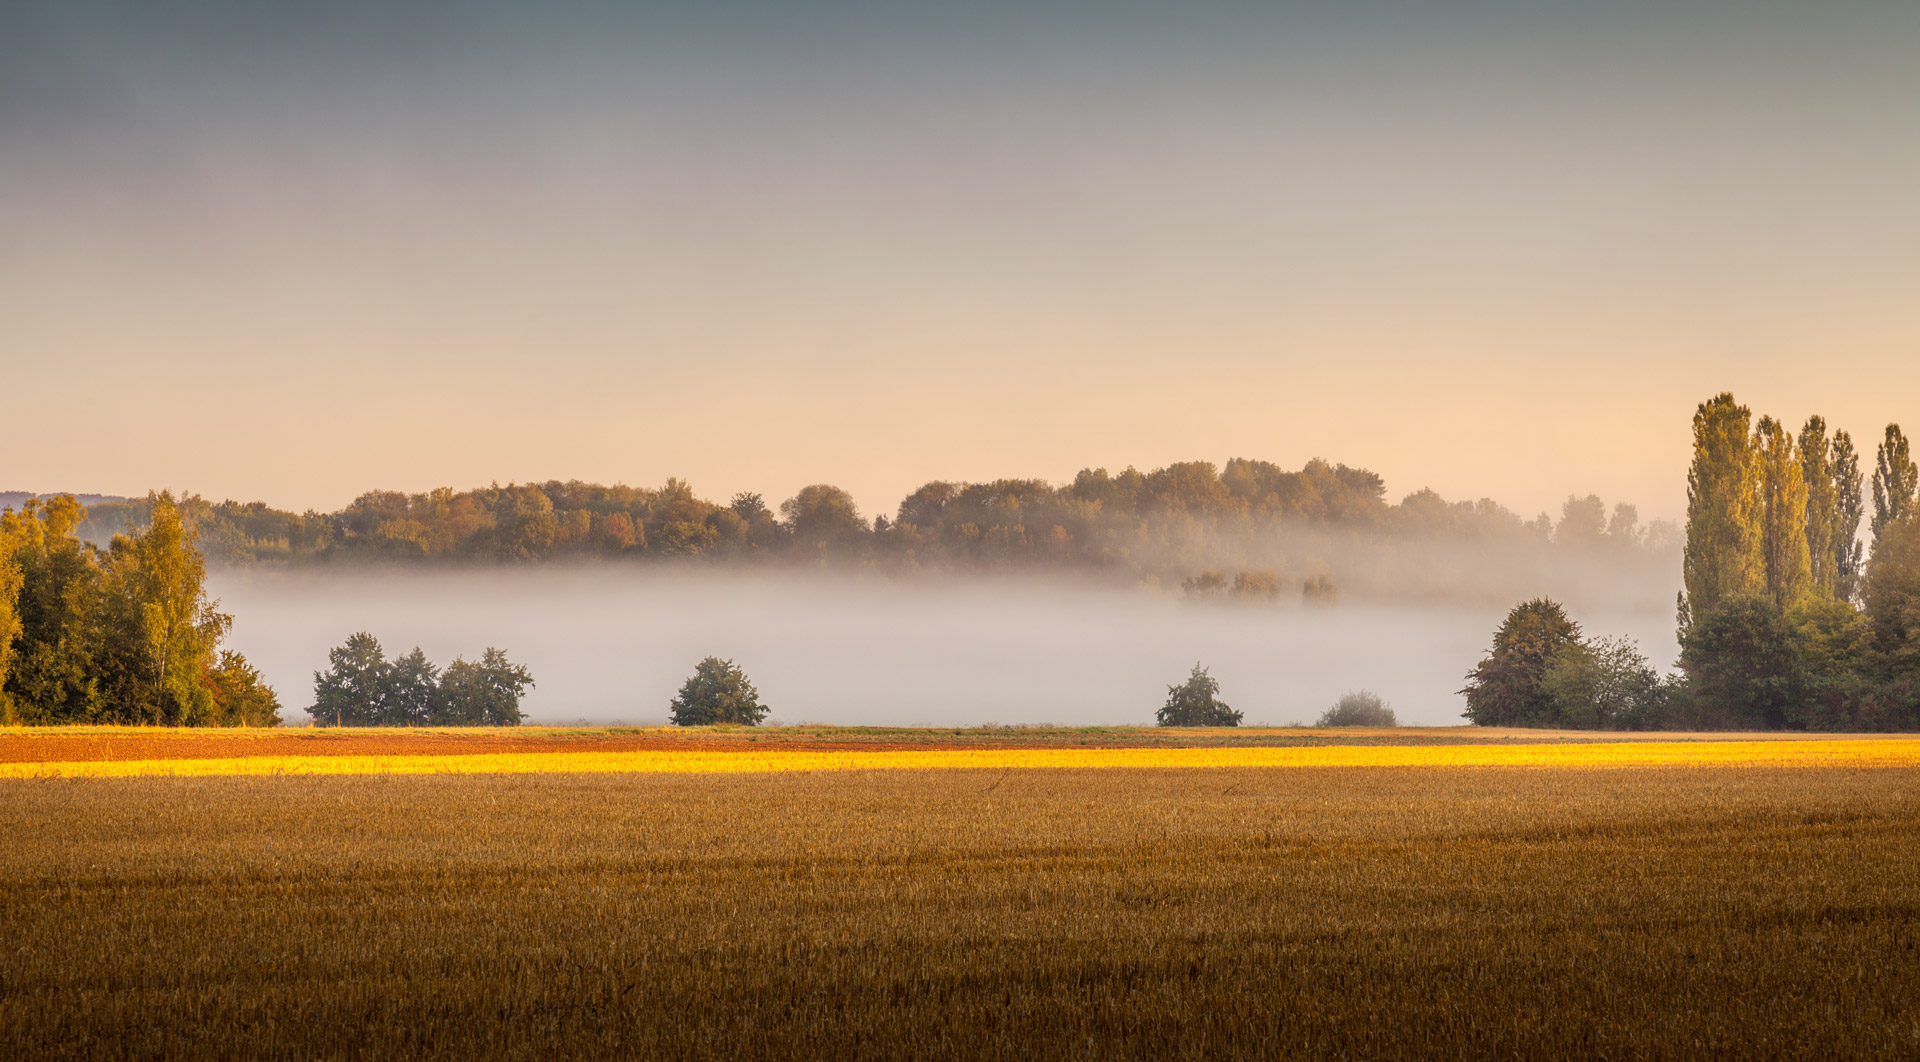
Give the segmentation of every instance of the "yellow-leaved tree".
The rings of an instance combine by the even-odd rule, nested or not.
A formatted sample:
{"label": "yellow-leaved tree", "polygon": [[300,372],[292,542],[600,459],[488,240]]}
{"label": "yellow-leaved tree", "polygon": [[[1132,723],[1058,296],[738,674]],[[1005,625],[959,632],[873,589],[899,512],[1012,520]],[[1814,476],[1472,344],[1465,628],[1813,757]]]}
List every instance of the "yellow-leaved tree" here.
{"label": "yellow-leaved tree", "polygon": [[102,678],[114,683],[107,700],[132,721],[165,725],[207,725],[217,722],[214,692],[202,677],[214,668],[218,643],[231,626],[231,618],[217,610],[205,593],[205,566],[170,492],[151,495],[149,525],[128,535],[115,535],[103,558],[102,647],[118,666],[103,669]]}

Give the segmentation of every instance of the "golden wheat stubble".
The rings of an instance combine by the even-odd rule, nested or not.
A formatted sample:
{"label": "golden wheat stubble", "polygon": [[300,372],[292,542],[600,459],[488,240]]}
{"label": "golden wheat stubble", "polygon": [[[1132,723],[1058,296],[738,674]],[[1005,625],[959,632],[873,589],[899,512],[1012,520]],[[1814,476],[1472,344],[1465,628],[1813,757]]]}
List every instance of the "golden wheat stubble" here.
{"label": "golden wheat stubble", "polygon": [[846,772],[740,775],[516,775],[34,780],[0,782],[0,939],[7,943],[0,1040],[17,1057],[204,1054],[682,1057],[790,1056],[1267,1057],[1286,1052],[1338,1055],[1885,1057],[1918,1052],[1920,771],[1898,768],[1323,768]]}
{"label": "golden wheat stubble", "polygon": [[646,750],[567,752],[470,752],[433,755],[259,755],[242,757],[0,762],[0,778],[370,774],[666,773],[766,773],[879,770],[1243,767],[1616,767],[1875,767],[1920,766],[1920,740],[1900,737],[1797,740],[1649,741],[1514,745],[1476,744],[1375,746],[1022,749],[935,748],[906,750],[871,750],[851,746],[809,749]]}

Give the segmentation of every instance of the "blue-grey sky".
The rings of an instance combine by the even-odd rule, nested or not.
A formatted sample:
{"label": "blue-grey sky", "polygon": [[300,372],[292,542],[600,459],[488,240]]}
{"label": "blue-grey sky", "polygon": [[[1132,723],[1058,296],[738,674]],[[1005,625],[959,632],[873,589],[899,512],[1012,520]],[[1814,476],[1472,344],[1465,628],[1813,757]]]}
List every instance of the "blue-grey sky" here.
{"label": "blue-grey sky", "polygon": [[0,488],[128,493],[161,486],[329,509],[374,486],[411,490],[553,476],[649,484],[677,474],[708,496],[835,481],[879,512],[926,478],[1069,477],[1077,467],[1255,455],[1294,465],[1316,454],[1380,470],[1396,494],[1424,486],[1534,511],[1590,489],[1670,517],[1680,509],[1691,407],[1719,389],[1795,422],[1814,411],[1868,439],[1890,418],[1920,423],[1920,8],[1900,3],[1006,4],[254,4],[0,2]]}

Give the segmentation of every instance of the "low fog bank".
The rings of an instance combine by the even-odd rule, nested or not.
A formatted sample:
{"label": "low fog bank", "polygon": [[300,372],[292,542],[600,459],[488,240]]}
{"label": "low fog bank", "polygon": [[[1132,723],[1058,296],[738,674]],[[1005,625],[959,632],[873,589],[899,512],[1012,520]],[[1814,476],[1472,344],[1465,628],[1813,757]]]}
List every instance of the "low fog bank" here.
{"label": "low fog bank", "polygon": [[[864,725],[977,725],[985,723],[1144,724],[1196,660],[1208,665],[1248,724],[1309,722],[1343,692],[1364,686],[1387,698],[1405,723],[1457,725],[1463,703],[1455,693],[1506,611],[1505,605],[1192,601],[1164,592],[1033,580],[899,581],[727,572],[652,571],[612,565],[603,567],[365,573],[254,569],[216,573],[209,588],[235,618],[232,641],[279,691],[288,722],[299,724],[328,651],[359,629],[373,633],[393,656],[419,644],[438,665],[497,646],[531,669],[539,684],[523,704],[532,723],[665,723],[668,701],[702,656],[731,657],[747,670],[777,722]],[[1594,610],[1568,603],[1590,632],[1634,636],[1655,663],[1675,657],[1671,607],[1648,599],[1628,608],[1610,599]]]}
{"label": "low fog bank", "polygon": [[[1605,543],[1582,548],[1534,536],[1518,536],[1504,540],[1326,533],[1303,528],[1238,542],[1188,541],[1148,566],[1149,570],[1185,574],[1198,566],[1231,581],[1242,571],[1273,574],[1284,596],[1298,595],[1306,582],[1324,576],[1342,600],[1395,605],[1477,605],[1506,607],[1531,597],[1544,596],[1608,612],[1663,610],[1671,615],[1680,582],[1681,554],[1677,546]],[[1198,557],[1183,567],[1172,558],[1182,555]],[[1162,584],[1173,588],[1184,580],[1165,576]]]}

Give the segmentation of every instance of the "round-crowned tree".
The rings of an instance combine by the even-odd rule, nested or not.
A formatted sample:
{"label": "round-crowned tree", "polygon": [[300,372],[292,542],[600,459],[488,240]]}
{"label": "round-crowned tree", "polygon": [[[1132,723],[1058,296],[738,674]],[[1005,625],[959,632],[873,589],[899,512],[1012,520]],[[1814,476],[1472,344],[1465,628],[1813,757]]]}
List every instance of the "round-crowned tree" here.
{"label": "round-crowned tree", "polygon": [[759,702],[757,691],[741,669],[731,661],[709,656],[699,663],[694,674],[686,681],[670,704],[670,717],[673,725],[686,726],[726,724],[756,725],[768,714],[769,708]]}
{"label": "round-crowned tree", "polygon": [[1315,725],[1319,727],[1395,727],[1399,725],[1391,707],[1376,694],[1364,689],[1343,695],[1321,715]]}
{"label": "round-crowned tree", "polygon": [[1461,691],[1467,699],[1466,718],[1475,725],[1490,726],[1550,727],[1562,724],[1559,714],[1545,683],[1546,674],[1559,656],[1582,645],[1581,631],[1557,602],[1543,598],[1530,600],[1515,607],[1495,633],[1491,651],[1468,675],[1468,685]]}
{"label": "round-crowned tree", "polygon": [[1237,726],[1243,716],[1218,698],[1219,683],[1209,675],[1206,668],[1196,663],[1187,681],[1170,687],[1166,704],[1156,713],[1157,724],[1161,726]]}

